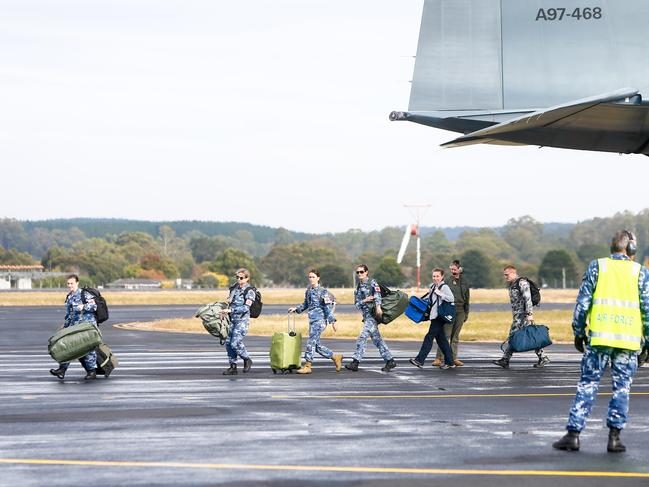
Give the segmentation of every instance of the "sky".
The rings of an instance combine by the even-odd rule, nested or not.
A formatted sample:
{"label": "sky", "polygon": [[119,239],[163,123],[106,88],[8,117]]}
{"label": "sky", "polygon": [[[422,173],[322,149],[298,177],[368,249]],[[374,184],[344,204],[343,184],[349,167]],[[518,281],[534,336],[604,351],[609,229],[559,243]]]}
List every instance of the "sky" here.
{"label": "sky", "polygon": [[648,179],[648,157],[545,148],[484,146],[444,149],[438,145],[455,138],[457,134],[405,122],[389,122],[391,110],[407,110],[423,0],[57,0],[5,0],[0,3],[0,150],[2,173],[0,216],[28,220],[77,217],[103,217],[157,220],[241,221],[316,233],[377,229],[414,222],[413,214],[404,205],[431,205],[420,220],[423,226],[500,226],[512,218],[529,215],[541,222],[575,222],[627,210],[637,212],[649,206],[641,181]]}

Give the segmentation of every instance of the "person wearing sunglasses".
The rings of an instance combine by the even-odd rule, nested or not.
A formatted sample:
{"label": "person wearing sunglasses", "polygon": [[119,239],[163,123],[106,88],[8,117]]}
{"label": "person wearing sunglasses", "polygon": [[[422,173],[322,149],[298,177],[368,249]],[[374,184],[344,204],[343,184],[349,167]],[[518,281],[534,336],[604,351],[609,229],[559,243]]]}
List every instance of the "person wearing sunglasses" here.
{"label": "person wearing sunglasses", "polygon": [[[358,284],[355,293],[355,305],[361,311],[363,318],[363,327],[356,343],[356,348],[352,357],[352,361],[345,365],[345,368],[352,371],[358,371],[359,365],[365,353],[367,339],[371,338],[373,343],[378,349],[381,356],[386,362],[385,366],[380,370],[388,372],[397,366],[392,354],[386,344],[380,333],[374,312],[379,318],[382,314],[381,306],[382,302],[380,286],[375,280],[369,278],[368,269],[366,265],[363,264],[356,267],[356,273]],[[373,302],[374,307],[370,306]]]}
{"label": "person wearing sunglasses", "polygon": [[223,375],[235,375],[238,373],[237,368],[237,357],[243,358],[243,373],[249,372],[252,365],[252,361],[244,345],[243,340],[248,330],[250,319],[250,307],[253,303],[255,299],[255,292],[250,285],[250,273],[248,269],[242,268],[237,270],[235,277],[237,281],[231,288],[228,300],[229,307],[223,310],[223,313],[229,313],[231,325],[225,344],[230,366],[227,370],[223,372]]}
{"label": "person wearing sunglasses", "polygon": [[331,350],[320,343],[320,337],[326,328],[327,324],[331,324],[335,332],[336,330],[335,324],[336,320],[333,312],[335,304],[332,294],[327,291],[320,283],[320,272],[316,269],[312,269],[308,272],[307,277],[309,284],[305,292],[305,298],[302,304],[296,307],[289,308],[288,313],[301,313],[306,310],[308,311],[309,325],[309,336],[305,350],[305,364],[296,372],[300,374],[310,374],[312,370],[313,357],[314,351],[323,357],[330,359],[334,362],[337,372],[341,370],[342,366],[343,354],[334,354]]}

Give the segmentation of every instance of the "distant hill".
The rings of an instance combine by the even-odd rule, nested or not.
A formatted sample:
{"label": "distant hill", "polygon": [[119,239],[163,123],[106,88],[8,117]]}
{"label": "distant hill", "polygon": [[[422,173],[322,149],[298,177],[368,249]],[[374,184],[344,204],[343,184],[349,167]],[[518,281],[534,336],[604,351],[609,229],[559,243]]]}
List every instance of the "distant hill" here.
{"label": "distant hill", "polygon": [[[160,226],[168,226],[174,230],[178,236],[182,236],[189,232],[196,231],[208,236],[234,236],[239,231],[247,231],[251,233],[255,241],[259,243],[273,243],[278,228],[238,222],[181,221],[145,221],[139,220],[115,219],[71,218],[73,219],[61,219],[26,221],[21,222],[24,229],[29,232],[37,228],[43,228],[49,230],[68,230],[75,227],[82,231],[86,237],[96,237],[100,238],[111,234],[118,235],[122,233],[139,231],[147,233],[153,236],[158,236]],[[291,236],[296,240],[308,240],[316,237],[317,235],[290,231]]]}
{"label": "distant hill", "polygon": [[[421,236],[427,236],[432,234],[437,231],[442,231],[447,239],[451,241],[458,241],[463,231],[476,231],[484,227],[467,226],[451,227],[422,227],[420,229]],[[543,234],[549,237],[554,237],[558,239],[567,239],[570,235],[570,233],[576,224],[574,223],[543,223]],[[498,233],[501,233],[503,226],[499,227],[493,227],[492,229]]]}

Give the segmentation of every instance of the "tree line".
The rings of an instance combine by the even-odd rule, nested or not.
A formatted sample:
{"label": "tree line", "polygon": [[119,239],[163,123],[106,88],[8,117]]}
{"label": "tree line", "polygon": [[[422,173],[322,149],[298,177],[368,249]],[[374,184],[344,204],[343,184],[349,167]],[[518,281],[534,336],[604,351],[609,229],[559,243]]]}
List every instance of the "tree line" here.
{"label": "tree line", "polygon": [[[100,285],[125,277],[160,279],[192,278],[197,286],[226,287],[238,267],[249,267],[256,285],[301,286],[305,284],[305,274],[312,266],[320,269],[323,283],[332,287],[353,285],[353,266],[363,262],[370,267],[372,275],[388,286],[413,285],[416,277],[414,244],[399,266],[395,259],[403,234],[404,228],[391,227],[369,232],[354,230],[339,233],[316,235],[248,224],[208,222],[135,222],[127,220],[103,220],[83,219],[24,222],[13,219],[0,219],[0,264],[41,264],[48,270],[80,273],[86,283]],[[607,255],[609,240],[615,229],[626,228],[636,231],[641,246],[640,262],[649,254],[649,209],[635,214],[627,212],[574,224],[543,224],[528,216],[510,219],[502,228],[422,228],[422,281],[427,284],[432,267],[447,268],[451,260],[460,258],[467,278],[473,287],[497,287],[502,285],[501,271],[504,264],[515,263],[520,273],[551,287],[576,287],[590,259]]]}

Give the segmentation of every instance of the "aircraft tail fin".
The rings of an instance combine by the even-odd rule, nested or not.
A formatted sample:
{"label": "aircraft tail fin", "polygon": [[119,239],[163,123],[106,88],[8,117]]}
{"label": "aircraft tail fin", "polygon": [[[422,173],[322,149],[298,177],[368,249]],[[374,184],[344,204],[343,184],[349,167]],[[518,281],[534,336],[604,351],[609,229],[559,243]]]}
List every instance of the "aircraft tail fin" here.
{"label": "aircraft tail fin", "polygon": [[409,103],[409,111],[472,110],[497,110],[503,108],[501,45],[500,36],[500,0],[425,0],[423,11]]}
{"label": "aircraft tail fin", "polygon": [[622,86],[645,87],[649,76],[649,63],[644,61],[647,57],[646,24],[647,0],[605,1],[601,7],[549,8],[538,1],[504,0],[424,0],[424,3],[408,112],[478,111],[542,109],[580,99],[594,93],[606,93]]}

